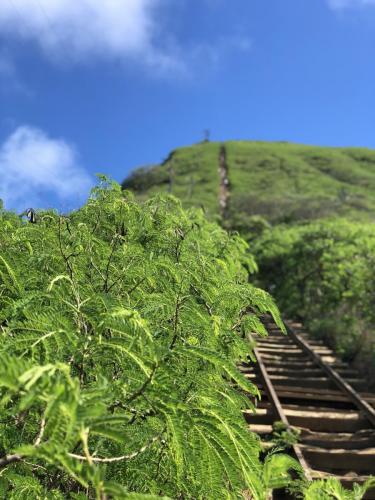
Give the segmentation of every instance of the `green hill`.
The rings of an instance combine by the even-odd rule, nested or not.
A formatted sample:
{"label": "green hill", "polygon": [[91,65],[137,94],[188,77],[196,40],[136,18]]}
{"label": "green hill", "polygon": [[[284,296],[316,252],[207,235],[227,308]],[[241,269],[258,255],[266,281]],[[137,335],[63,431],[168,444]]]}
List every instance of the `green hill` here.
{"label": "green hill", "polygon": [[222,143],[205,143],[177,149],[173,152],[163,164],[150,168],[135,170],[123,183],[124,188],[134,190],[140,198],[162,191],[170,192],[180,198],[185,206],[202,205],[211,216],[220,215],[219,200],[220,179],[219,164],[220,149],[224,147],[230,196],[227,215],[233,226],[248,226],[247,218],[255,215],[263,217],[272,224],[309,220],[336,215],[344,216],[359,220],[373,220],[375,216],[375,151],[362,148],[334,148],[307,146],[287,143],[243,142],[233,142]]}
{"label": "green hill", "polygon": [[335,148],[306,146],[287,143],[233,142],[205,143],[177,149],[161,165],[135,170],[123,183],[123,188],[133,190],[138,198],[145,199],[158,192],[169,192],[181,199],[184,206],[202,206],[210,218],[220,221],[226,229],[239,231],[248,241],[259,265],[258,284],[273,294],[284,314],[303,320],[315,335],[321,335],[346,358],[357,361],[360,366],[373,371],[375,381],[375,347],[373,298],[375,294],[374,266],[375,261],[375,151],[363,148]]}

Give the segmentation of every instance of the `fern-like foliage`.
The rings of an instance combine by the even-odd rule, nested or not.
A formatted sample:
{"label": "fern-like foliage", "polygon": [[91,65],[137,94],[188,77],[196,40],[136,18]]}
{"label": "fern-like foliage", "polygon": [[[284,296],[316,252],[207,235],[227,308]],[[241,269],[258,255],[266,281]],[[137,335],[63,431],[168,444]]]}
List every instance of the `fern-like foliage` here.
{"label": "fern-like foliage", "polygon": [[241,412],[251,404],[244,394],[258,395],[258,389],[236,370],[236,363],[248,356],[250,347],[246,340],[246,333],[266,334],[258,316],[268,311],[282,327],[277,309],[269,295],[248,283],[248,270],[256,267],[243,240],[230,236],[215,224],[207,222],[200,211],[183,211],[178,201],[171,197],[156,197],[141,205],[114,183],[103,177],[84,207],[66,217],[52,212],[39,214],[38,224],[28,224],[9,212],[0,212],[0,496],[11,499],[26,498],[71,499],[92,498],[242,498],[246,491],[255,499],[264,499],[274,487],[284,486],[290,481],[287,471],[296,466],[290,459],[276,456],[261,464],[259,439],[247,429]]}
{"label": "fern-like foliage", "polygon": [[375,487],[375,479],[370,479],[361,485],[357,484],[353,484],[353,489],[349,490],[343,487],[339,480],[335,478],[326,478],[328,479],[317,480],[311,483],[305,488],[303,492],[305,500],[358,500],[362,500],[368,490]]}

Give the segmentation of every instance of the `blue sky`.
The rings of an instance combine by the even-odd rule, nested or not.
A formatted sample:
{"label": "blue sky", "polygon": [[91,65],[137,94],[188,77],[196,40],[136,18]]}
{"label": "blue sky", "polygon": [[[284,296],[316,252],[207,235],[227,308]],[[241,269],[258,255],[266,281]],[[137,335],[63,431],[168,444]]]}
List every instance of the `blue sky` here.
{"label": "blue sky", "polygon": [[53,206],[65,211],[85,201],[96,172],[106,173],[119,182],[136,166],[161,162],[173,148],[202,140],[203,129],[210,129],[212,140],[242,139],[283,140],[312,144],[375,147],[375,0],[105,0],[0,0],[0,195],[7,208],[22,210],[29,206]]}

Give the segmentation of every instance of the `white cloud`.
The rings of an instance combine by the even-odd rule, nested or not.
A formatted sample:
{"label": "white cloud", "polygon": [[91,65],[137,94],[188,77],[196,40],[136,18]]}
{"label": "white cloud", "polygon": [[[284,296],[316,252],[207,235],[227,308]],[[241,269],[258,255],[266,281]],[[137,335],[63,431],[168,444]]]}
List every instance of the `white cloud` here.
{"label": "white cloud", "polygon": [[21,126],[10,135],[0,147],[0,198],[4,200],[5,207],[9,209],[24,210],[29,206],[40,207],[51,197],[56,198],[65,205],[72,203],[76,206],[87,198],[89,191],[93,184],[93,180],[89,175],[79,164],[76,153],[73,147],[63,140],[49,138],[42,130],[27,126]]}
{"label": "white cloud", "polygon": [[[211,44],[198,40],[189,45],[178,42],[174,33],[173,15],[183,15],[184,9],[188,8],[189,0],[182,0],[178,5],[170,0],[0,0],[0,34],[10,39],[30,40],[39,45],[42,50],[54,63],[89,63],[99,58],[120,61],[133,61],[151,70],[153,75],[179,75],[186,76],[196,64],[199,55],[198,65],[209,64],[229,51],[248,50],[250,41],[245,37],[227,35],[224,39],[220,34]],[[222,4],[223,0],[205,0],[213,9]],[[164,13],[168,15],[169,24],[165,22]],[[169,7],[168,13],[164,8]]]}
{"label": "white cloud", "polygon": [[14,38],[30,39],[37,42],[45,53],[54,60],[60,60],[64,62],[81,61],[89,61],[93,56],[110,57],[116,59],[135,59],[147,65],[165,68],[179,64],[168,52],[157,48],[155,40],[159,30],[156,15],[161,5],[167,0],[16,0],[16,1],[0,1],[0,32]]}
{"label": "white cloud", "polygon": [[370,6],[375,6],[375,0],[328,0],[328,3],[331,8],[338,10],[346,8],[352,8]]}

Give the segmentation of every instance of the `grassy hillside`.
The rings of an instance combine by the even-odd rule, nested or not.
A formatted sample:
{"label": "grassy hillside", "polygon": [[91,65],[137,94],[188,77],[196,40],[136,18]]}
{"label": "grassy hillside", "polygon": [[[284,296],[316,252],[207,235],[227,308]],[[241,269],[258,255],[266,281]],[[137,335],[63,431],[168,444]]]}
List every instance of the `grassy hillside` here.
{"label": "grassy hillside", "polygon": [[208,143],[175,150],[163,164],[135,170],[130,177],[123,182],[123,188],[130,189],[136,193],[138,198],[145,199],[154,194],[162,192],[169,192],[183,200],[183,204],[186,208],[194,206],[202,206],[213,218],[218,211],[218,195],[219,183],[218,160],[220,147],[220,143]]}
{"label": "grassy hillside", "polygon": [[[247,142],[202,143],[178,149],[161,165],[153,168],[136,170],[123,184],[123,188],[133,190],[142,200],[157,192],[166,191],[178,196],[185,206],[203,206],[208,216],[221,221],[226,228],[239,231],[250,243],[259,265],[258,283],[274,295],[285,314],[303,319],[309,328],[318,334],[324,333],[326,339],[348,359],[354,359],[375,374],[375,345],[373,305],[375,290],[373,271],[375,259],[375,152],[362,148],[326,148],[283,143]],[[228,205],[223,213],[220,209],[219,201],[221,176],[219,159],[224,147],[227,185],[229,192]]]}
{"label": "grassy hillside", "polygon": [[[263,217],[272,224],[308,220],[335,215],[339,215],[361,220],[373,220],[375,216],[375,151],[359,148],[333,148],[306,146],[286,143],[242,142],[224,142],[226,153],[230,192],[229,217],[235,226],[248,224],[247,218],[255,215]],[[149,169],[136,170],[123,184],[124,188],[135,190],[139,197],[143,198],[160,191],[168,191],[182,199],[185,206],[202,205],[210,215],[220,214],[218,198],[220,180],[218,171],[220,143],[205,143],[177,149],[170,156],[162,165]]]}

